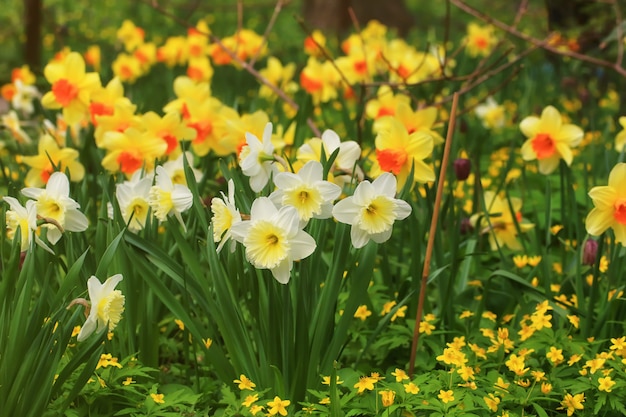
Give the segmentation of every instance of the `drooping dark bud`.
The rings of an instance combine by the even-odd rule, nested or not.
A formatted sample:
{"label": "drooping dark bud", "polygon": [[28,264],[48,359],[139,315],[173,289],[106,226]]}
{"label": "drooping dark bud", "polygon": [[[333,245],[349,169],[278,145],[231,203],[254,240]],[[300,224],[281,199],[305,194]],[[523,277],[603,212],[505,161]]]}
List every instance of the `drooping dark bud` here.
{"label": "drooping dark bud", "polygon": [[466,180],[469,176],[471,171],[471,163],[469,159],[463,158],[457,158],[454,162],[454,169],[457,180],[462,181]]}
{"label": "drooping dark bud", "polygon": [[469,218],[463,218],[462,220],[461,218],[460,229],[460,233],[463,235],[470,233],[473,231],[473,227]]}
{"label": "drooping dark bud", "polygon": [[598,248],[598,242],[593,239],[588,239],[585,243],[583,250],[582,261],[583,265],[587,265],[592,266],[595,264],[597,256]]}

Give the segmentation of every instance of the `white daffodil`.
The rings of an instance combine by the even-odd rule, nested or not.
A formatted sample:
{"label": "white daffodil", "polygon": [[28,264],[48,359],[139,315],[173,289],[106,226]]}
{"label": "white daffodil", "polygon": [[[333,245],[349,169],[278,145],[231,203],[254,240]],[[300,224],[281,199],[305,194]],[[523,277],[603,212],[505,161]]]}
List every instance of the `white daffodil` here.
{"label": "white daffodil", "polygon": [[88,221],[85,215],[78,210],[80,206],[76,201],[69,197],[69,180],[65,174],[61,172],[54,172],[50,177],[45,189],[37,188],[25,188],[21,191],[23,195],[36,200],[37,214],[49,222],[43,225],[47,230],[47,238],[50,243],[55,244],[60,238],[63,231],[81,232],[87,229],[88,225]]}
{"label": "white daffodil", "polygon": [[193,168],[193,154],[190,152],[186,152],[180,154],[176,159],[168,161],[163,164],[163,168],[167,171],[174,184],[178,184],[187,185],[187,182],[184,169],[184,162],[183,158],[186,158],[188,164],[191,168],[194,175],[195,181],[198,182],[202,179],[202,173],[200,170]]}
{"label": "white daffodil", "polygon": [[395,199],[397,181],[394,175],[390,173],[383,173],[371,183],[363,180],[357,187],[353,195],[338,202],[333,209],[333,217],[340,222],[351,225],[351,239],[354,246],[360,248],[366,245],[370,239],[378,243],[382,243],[390,238],[394,221],[406,218],[411,212],[411,206],[403,200]]}
{"label": "white daffodil", "polygon": [[504,106],[500,105],[491,96],[487,98],[485,103],[476,106],[475,113],[481,121],[483,126],[488,129],[498,129],[503,127],[506,121],[505,116],[505,111]]}
{"label": "white daffodil", "polygon": [[296,208],[301,222],[300,226],[304,227],[311,218],[317,218],[324,219],[332,216],[332,203],[341,195],[341,188],[337,185],[323,179],[323,167],[321,163],[317,161],[308,161],[296,174],[289,172],[282,172],[277,174],[274,179],[274,183],[277,188],[269,197],[278,206],[292,206]]}
{"label": "white daffodil", "polygon": [[182,218],[181,213],[189,209],[193,203],[193,196],[188,187],[180,184],[174,184],[166,170],[161,166],[157,166],[155,184],[149,191],[149,203],[156,218],[160,221],[165,221],[168,216],[175,216],[184,229],[186,228]]}
{"label": "white daffodil", "polygon": [[213,224],[213,236],[214,242],[220,242],[217,249],[219,253],[227,241],[231,240],[230,249],[233,253],[235,249],[236,241],[231,239],[231,226],[242,221],[241,215],[235,205],[234,193],[235,193],[234,183],[231,178],[228,182],[228,196],[221,192],[222,198],[213,198],[211,202],[211,210],[213,214],[212,222]]}
{"label": "white daffodil", "polygon": [[330,172],[337,170],[343,171],[347,175],[336,176],[335,181],[341,186],[345,183],[350,182],[354,170],[357,178],[362,178],[363,174],[362,170],[356,163],[360,157],[361,153],[361,149],[358,143],[354,141],[341,141],[337,133],[332,130],[328,129],[322,133],[321,138],[314,138],[309,140],[298,149],[297,154],[297,160],[306,161],[314,160],[321,161],[321,153],[323,149],[327,159],[339,148],[339,151]]}
{"label": "white daffodil", "polygon": [[150,207],[149,201],[150,195],[150,191],[154,177],[150,175],[140,178],[141,170],[135,172],[130,180],[116,185],[116,196],[124,222],[128,225],[128,230],[132,232],[138,232],[144,228]]}
{"label": "white daffodil", "polygon": [[260,192],[267,184],[271,175],[277,172],[275,159],[273,155],[274,151],[274,146],[271,141],[272,131],[272,123],[267,123],[263,133],[262,141],[252,134],[248,132],[245,133],[246,143],[241,150],[239,157],[239,161],[243,174],[249,177],[250,185],[251,189],[255,192]]}
{"label": "white daffodil", "polygon": [[33,231],[37,229],[37,223],[35,202],[32,200],[27,201],[25,207],[20,204],[18,200],[12,197],[4,196],[3,200],[10,205],[10,210],[7,210],[5,215],[7,231],[7,237],[11,240],[13,240],[18,229],[21,229],[21,252],[28,250],[33,235]]}
{"label": "white daffodil", "polygon": [[15,80],[15,85],[16,91],[12,98],[11,103],[13,108],[22,112],[29,117],[34,111],[34,107],[33,103],[35,99],[42,97],[38,90],[34,85],[24,85],[20,79]]}
{"label": "white daffodil", "polygon": [[[87,283],[89,296],[91,303],[89,310],[88,316],[77,337],[77,341],[82,342],[95,331],[98,333],[105,330],[112,331],[116,327],[120,320],[124,310],[125,298],[120,290],[115,290],[116,285],[124,278],[120,273],[110,277],[102,284],[97,277],[91,276]],[[86,301],[82,299],[72,301],[71,307],[74,304],[86,304]]]}
{"label": "white daffodil", "polygon": [[288,283],[290,278],[290,272],[293,266],[293,261],[300,260],[312,254],[316,247],[315,240],[299,227],[299,217],[296,209],[290,205],[277,209],[268,197],[259,197],[253,203],[251,209],[250,220],[239,222],[232,225],[231,230],[233,238],[242,243],[245,247],[246,258],[254,267],[262,269],[270,269],[275,279],[282,284]]}

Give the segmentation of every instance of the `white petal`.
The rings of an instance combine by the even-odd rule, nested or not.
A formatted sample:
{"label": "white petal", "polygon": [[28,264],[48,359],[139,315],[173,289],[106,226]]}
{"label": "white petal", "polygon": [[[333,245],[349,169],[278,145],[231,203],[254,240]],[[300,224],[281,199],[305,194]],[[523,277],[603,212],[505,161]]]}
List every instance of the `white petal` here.
{"label": "white petal", "polygon": [[391,237],[392,233],[392,228],[389,228],[389,229],[383,232],[370,235],[371,238],[374,242],[379,243],[383,243],[387,241]]}
{"label": "white petal", "polygon": [[60,172],[54,172],[50,177],[47,183],[46,187],[46,191],[51,195],[56,197],[61,196],[69,196],[69,181],[67,177],[64,173]]}
{"label": "white petal", "polygon": [[299,170],[297,174],[302,180],[304,183],[311,184],[317,181],[321,181],[323,177],[323,167],[321,163],[317,161],[309,161]]}
{"label": "white petal", "polygon": [[274,218],[277,226],[286,231],[288,237],[294,236],[298,233],[300,220],[298,214],[297,209],[292,206],[282,206]]}
{"label": "white petal", "polygon": [[397,181],[395,176],[389,172],[385,172],[373,181],[372,185],[374,190],[377,195],[384,195],[394,199],[396,193],[397,187]]}
{"label": "white petal", "polygon": [[87,229],[88,225],[88,219],[84,214],[79,211],[74,209],[75,210],[67,210],[65,216],[65,220],[64,229],[68,231],[77,232],[81,232]]}
{"label": "white petal", "polygon": [[299,260],[307,257],[315,251],[316,247],[316,242],[310,235],[300,229],[295,236],[289,240],[291,246],[290,251],[290,256],[292,260]]}
{"label": "white petal", "polygon": [[341,187],[333,183],[326,181],[320,181],[315,184],[315,186],[320,192],[324,201],[333,201],[337,199],[341,194]]}
{"label": "white petal", "polygon": [[60,239],[62,235],[62,233],[54,226],[53,226],[49,228],[48,227],[46,236],[49,242],[53,245],[55,245]]}
{"label": "white petal", "polygon": [[274,177],[273,181],[275,186],[280,189],[283,190],[294,188],[300,186],[304,182],[301,176],[290,172],[280,172]]}
{"label": "white petal", "polygon": [[333,217],[338,221],[343,223],[350,224],[354,224],[361,208],[361,207],[354,204],[354,197],[347,197],[334,205],[332,212]]}
{"label": "white petal", "polygon": [[90,315],[82,326],[80,331],[77,337],[77,341],[80,342],[84,341],[87,338],[96,330],[97,326],[97,321],[95,316]]}
{"label": "white petal", "polygon": [[400,199],[395,199],[394,201],[396,205],[394,209],[394,214],[396,215],[396,219],[398,220],[402,220],[409,216],[412,210],[411,206],[405,201]]}
{"label": "white petal", "polygon": [[337,133],[330,129],[326,129],[322,134],[321,139],[324,145],[325,151],[327,153],[326,157],[328,158],[340,145],[341,141]]}
{"label": "white petal", "polygon": [[268,197],[260,197],[255,199],[252,205],[251,210],[250,216],[252,221],[260,220],[266,220],[271,218],[278,213],[278,209],[276,207]]}
{"label": "white petal", "polygon": [[370,239],[370,235],[354,224],[351,229],[351,238],[353,246],[358,249],[364,247],[368,243]]}
{"label": "white petal", "polygon": [[290,279],[290,272],[293,265],[292,261],[288,259],[284,259],[284,260],[280,262],[277,266],[271,269],[272,274],[277,281],[282,284],[287,284]]}
{"label": "white petal", "polygon": [[243,244],[244,239],[249,233],[250,228],[252,224],[251,221],[242,221],[233,224],[229,230],[233,239]]}
{"label": "white petal", "polygon": [[45,190],[43,190],[45,189],[28,187],[21,190],[21,193],[25,196],[29,198],[36,199],[38,199],[43,192],[44,194]]}
{"label": "white petal", "polygon": [[192,206],[193,202],[193,195],[189,188],[185,186],[180,184],[175,184],[171,194],[172,201],[175,209],[179,214],[187,210]]}

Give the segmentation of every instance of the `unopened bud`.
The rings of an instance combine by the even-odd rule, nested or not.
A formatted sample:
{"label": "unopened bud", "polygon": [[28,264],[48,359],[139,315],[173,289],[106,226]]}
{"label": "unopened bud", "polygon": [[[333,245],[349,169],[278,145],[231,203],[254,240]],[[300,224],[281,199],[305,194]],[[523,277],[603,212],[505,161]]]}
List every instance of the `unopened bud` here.
{"label": "unopened bud", "polygon": [[583,250],[582,261],[583,265],[589,265],[591,266],[595,264],[597,256],[598,248],[598,242],[593,239],[588,239],[585,243]]}
{"label": "unopened bud", "polygon": [[457,180],[462,181],[466,180],[469,176],[471,171],[471,163],[469,159],[463,158],[459,158],[454,161],[454,169]]}
{"label": "unopened bud", "polygon": [[460,227],[460,233],[463,235],[470,233],[473,231],[473,226],[469,218],[464,218],[461,220]]}

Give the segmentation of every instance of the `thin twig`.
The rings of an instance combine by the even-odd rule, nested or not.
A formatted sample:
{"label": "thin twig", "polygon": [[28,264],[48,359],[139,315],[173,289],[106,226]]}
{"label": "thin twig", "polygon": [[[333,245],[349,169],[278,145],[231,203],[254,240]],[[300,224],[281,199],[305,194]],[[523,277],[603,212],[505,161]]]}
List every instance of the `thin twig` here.
{"label": "thin twig", "polygon": [[249,61],[249,66],[254,66],[255,63],[264,47],[266,46],[268,39],[269,34],[275,23],[277,18],[281,11],[284,4],[285,0],[278,0],[276,4],[272,15],[268,23],[264,33],[260,48],[258,48],[253,57]]}
{"label": "thin twig", "polygon": [[528,0],[522,0],[518,8],[512,27],[515,28],[520,24],[521,19],[527,10],[528,4]]}
{"label": "thin twig", "polygon": [[435,236],[437,229],[438,219],[441,202],[445,180],[452,140],[455,127],[459,93],[454,93],[446,139],[438,180],[437,189],[431,222],[424,263],[416,316],[416,320],[414,328],[409,367],[409,376],[413,376],[417,348],[419,340],[419,330],[422,318],[425,296],[430,268]]}
{"label": "thin twig", "polygon": [[620,75],[626,77],[626,70],[619,64],[597,58],[569,50],[563,50],[549,44],[550,35],[546,40],[541,40],[521,32],[503,22],[493,18],[477,10],[460,0],[450,0],[456,7],[477,18],[496,27],[518,38],[526,41],[538,47],[558,55],[570,57],[585,62],[614,70]]}

